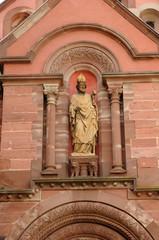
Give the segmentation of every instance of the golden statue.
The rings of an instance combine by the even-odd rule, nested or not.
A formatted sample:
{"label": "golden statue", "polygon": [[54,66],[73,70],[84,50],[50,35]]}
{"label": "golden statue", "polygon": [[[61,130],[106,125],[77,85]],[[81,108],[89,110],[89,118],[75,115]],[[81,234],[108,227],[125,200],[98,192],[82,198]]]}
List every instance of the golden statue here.
{"label": "golden statue", "polygon": [[96,104],[94,100],[95,98],[96,92],[97,91],[93,90],[91,95],[85,93],[86,91],[86,80],[85,78],[81,73],[77,79],[77,83],[76,87],[78,92],[71,97],[71,102],[69,110],[71,129],[72,140],[73,150],[72,156],[83,155],[95,155],[95,148],[97,136],[98,126],[98,109]]}

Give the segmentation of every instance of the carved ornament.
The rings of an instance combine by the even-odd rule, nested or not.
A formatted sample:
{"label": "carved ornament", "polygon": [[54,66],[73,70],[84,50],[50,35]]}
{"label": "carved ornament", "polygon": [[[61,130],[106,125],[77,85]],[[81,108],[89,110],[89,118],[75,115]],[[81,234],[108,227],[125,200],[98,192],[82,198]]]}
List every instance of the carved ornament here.
{"label": "carved ornament", "polygon": [[[62,239],[66,239],[70,240],[74,237],[85,234],[83,226],[84,224],[88,223],[88,230],[89,236],[96,234],[98,239],[105,239],[110,235],[105,235],[107,228],[112,229],[113,235],[119,237],[114,239],[122,240],[126,239],[131,240],[152,240],[152,238],[142,225],[131,216],[125,212],[106,204],[95,202],[72,202],[74,203],[69,203],[50,210],[50,211],[40,216],[33,222],[24,231],[18,239],[21,240],[42,240],[46,239],[49,240],[49,238],[58,240]],[[75,231],[71,228],[76,226]],[[94,225],[96,228],[89,227]],[[75,236],[71,235],[75,232]],[[66,228],[68,230],[66,233]]]}
{"label": "carved ornament", "polygon": [[97,177],[98,169],[98,158],[99,157],[91,155],[93,156],[71,156],[70,159],[70,165],[71,177],[85,177],[89,176],[92,177]]}
{"label": "carved ornament", "polygon": [[107,90],[111,100],[111,104],[116,103],[120,103],[120,97],[123,91],[123,89],[121,88],[108,88],[108,90]]}
{"label": "carved ornament", "polygon": [[44,84],[44,88],[43,92],[44,90],[44,95],[48,96],[47,97],[47,104],[56,104],[56,101],[58,97],[59,88],[59,84],[57,83],[53,83],[55,84]]}
{"label": "carved ornament", "polygon": [[62,73],[64,69],[68,68],[68,67],[78,63],[81,62],[94,63],[104,72],[115,72],[115,68],[116,69],[114,64],[108,55],[97,49],[90,47],[86,47],[82,46],[84,47],[78,47],[71,49],[68,50],[62,53],[56,58],[52,64],[50,69],[50,73],[54,74],[57,73]]}

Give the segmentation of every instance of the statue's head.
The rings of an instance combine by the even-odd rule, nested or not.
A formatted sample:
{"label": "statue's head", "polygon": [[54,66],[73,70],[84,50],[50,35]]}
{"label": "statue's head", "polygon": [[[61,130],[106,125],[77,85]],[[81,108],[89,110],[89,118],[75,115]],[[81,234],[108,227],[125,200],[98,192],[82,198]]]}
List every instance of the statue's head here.
{"label": "statue's head", "polygon": [[87,85],[86,87],[86,80],[82,73],[78,76],[77,80],[77,84],[76,87],[79,93],[85,93]]}

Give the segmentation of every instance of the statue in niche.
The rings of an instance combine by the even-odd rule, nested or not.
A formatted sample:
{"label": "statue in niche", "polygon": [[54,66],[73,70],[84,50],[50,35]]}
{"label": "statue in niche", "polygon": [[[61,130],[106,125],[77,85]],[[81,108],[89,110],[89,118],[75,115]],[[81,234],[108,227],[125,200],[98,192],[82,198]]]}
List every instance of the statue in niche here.
{"label": "statue in niche", "polygon": [[69,112],[71,127],[71,132],[72,138],[73,152],[71,156],[85,155],[89,156],[90,155],[95,155],[95,148],[97,136],[98,128],[98,110],[97,105],[95,102],[95,98],[96,92],[97,91],[93,90],[91,95],[86,93],[86,80],[85,78],[81,73],[77,79],[77,83],[76,87],[77,89],[77,93],[73,95],[72,94]]}

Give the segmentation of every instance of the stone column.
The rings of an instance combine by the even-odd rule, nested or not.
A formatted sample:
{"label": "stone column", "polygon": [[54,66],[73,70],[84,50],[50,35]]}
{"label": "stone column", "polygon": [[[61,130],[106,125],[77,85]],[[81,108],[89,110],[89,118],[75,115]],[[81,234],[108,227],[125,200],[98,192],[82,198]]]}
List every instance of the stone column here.
{"label": "stone column", "polygon": [[122,88],[108,88],[108,92],[110,96],[111,106],[111,115],[112,133],[112,145],[113,163],[111,173],[123,173],[126,171],[123,169],[122,160],[122,153],[121,138],[121,134],[120,115],[120,96],[122,92]]}
{"label": "stone column", "polygon": [[46,132],[46,152],[45,169],[43,172],[43,174],[48,174],[48,173],[57,175],[56,165],[55,158],[55,109],[56,101],[58,97],[58,92],[59,84],[55,83],[51,83],[53,84],[44,84],[44,94],[46,95],[47,99],[47,113]]}

